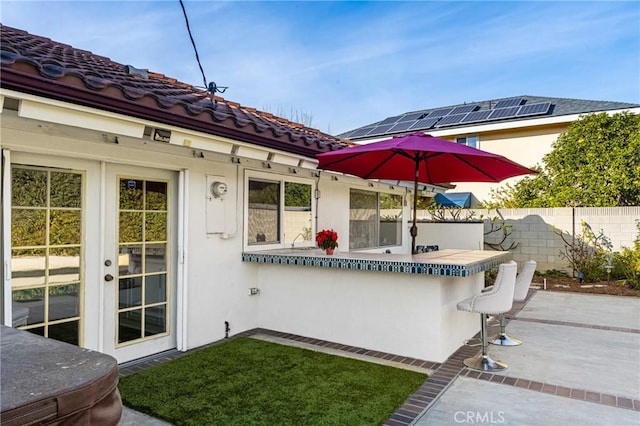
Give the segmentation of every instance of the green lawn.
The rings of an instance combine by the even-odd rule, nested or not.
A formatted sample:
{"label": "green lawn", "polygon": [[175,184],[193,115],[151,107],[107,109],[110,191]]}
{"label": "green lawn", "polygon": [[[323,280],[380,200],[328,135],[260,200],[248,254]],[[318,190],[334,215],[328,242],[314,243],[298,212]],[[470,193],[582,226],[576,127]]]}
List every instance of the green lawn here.
{"label": "green lawn", "polygon": [[201,350],[189,355],[120,379],[120,390],[125,405],[178,425],[376,425],[383,423],[426,378],[425,374],[395,368],[247,338],[234,338],[224,343]]}

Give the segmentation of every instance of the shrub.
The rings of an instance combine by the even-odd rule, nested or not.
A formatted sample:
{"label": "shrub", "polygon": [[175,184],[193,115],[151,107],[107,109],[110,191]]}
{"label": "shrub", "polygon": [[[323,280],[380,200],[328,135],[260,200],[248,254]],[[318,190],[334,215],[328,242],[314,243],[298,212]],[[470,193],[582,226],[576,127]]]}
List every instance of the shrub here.
{"label": "shrub", "polygon": [[560,252],[560,257],[568,261],[574,273],[583,273],[585,282],[595,282],[606,279],[605,265],[607,264],[607,260],[611,254],[612,245],[608,237],[601,230],[597,235],[585,221],[582,222],[582,234],[577,235],[572,241],[560,230],[553,231],[561,237],[565,245]]}
{"label": "shrub", "polygon": [[613,262],[613,272],[614,276],[624,279],[625,285],[640,290],[640,220],[636,220],[636,224],[637,234],[635,239],[633,248],[623,247],[621,251],[614,253]]}

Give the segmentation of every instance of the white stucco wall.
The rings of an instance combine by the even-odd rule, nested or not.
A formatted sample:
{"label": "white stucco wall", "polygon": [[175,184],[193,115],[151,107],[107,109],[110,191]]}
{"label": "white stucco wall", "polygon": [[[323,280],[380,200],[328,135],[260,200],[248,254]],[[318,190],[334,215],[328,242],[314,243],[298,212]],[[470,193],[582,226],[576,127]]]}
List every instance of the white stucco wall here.
{"label": "white stucco wall", "polygon": [[482,250],[484,245],[483,222],[417,222],[418,232],[416,239],[416,245],[438,245],[440,250],[447,249],[455,249]]}
{"label": "white stucco wall", "polygon": [[248,268],[256,270],[259,277],[260,294],[255,298],[260,300],[259,306],[258,323],[260,327],[287,332],[404,356],[442,362],[458,348],[464,340],[473,336],[479,330],[479,315],[457,311],[456,306],[458,302],[479,292],[484,282],[482,274],[459,278],[363,271],[354,271],[296,266],[249,264]]}
{"label": "white stucco wall", "polygon": [[[248,290],[257,279],[251,271],[243,267],[240,257],[243,245],[243,226],[242,215],[236,210],[243,205],[243,185],[235,179],[239,173],[235,165],[222,163],[190,164],[189,206],[188,296],[188,347],[193,348],[225,337],[225,321],[229,322],[232,334],[254,328],[256,323],[256,300],[248,296]],[[207,174],[224,176],[228,185],[228,192],[224,200],[224,217],[218,218],[223,224],[224,234],[206,234]]]}

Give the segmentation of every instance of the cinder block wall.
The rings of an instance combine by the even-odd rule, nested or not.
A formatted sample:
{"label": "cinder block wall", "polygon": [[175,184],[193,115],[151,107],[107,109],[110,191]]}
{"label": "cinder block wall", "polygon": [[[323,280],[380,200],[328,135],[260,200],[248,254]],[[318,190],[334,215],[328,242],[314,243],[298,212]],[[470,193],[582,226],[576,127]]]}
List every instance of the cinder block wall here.
{"label": "cinder block wall", "polygon": [[[635,222],[640,219],[640,205],[631,207],[595,208],[549,208],[527,209],[499,209],[507,226],[511,227],[509,236],[501,245],[505,250],[515,243],[516,247],[510,250],[513,254],[513,259],[520,263],[533,258],[538,264],[537,270],[541,272],[552,269],[566,270],[571,275],[567,262],[560,257],[559,253],[565,247],[562,239],[554,232],[554,228],[562,231],[568,241],[582,233],[581,221],[588,223],[596,234],[602,230],[611,241],[614,251],[620,251],[622,246],[631,247],[637,234]],[[475,218],[484,218],[484,233],[491,231],[491,218],[497,216],[496,210],[470,209],[468,213],[475,212]],[[503,239],[502,231],[498,231],[484,236],[485,242],[497,244]],[[422,238],[431,241],[429,231],[418,234]],[[430,217],[427,211],[420,211],[418,217]],[[467,217],[464,213],[459,217]]]}
{"label": "cinder block wall", "polygon": [[[559,252],[564,246],[562,239],[554,233],[554,227],[563,232],[568,240],[582,233],[582,221],[588,223],[596,234],[601,231],[611,240],[614,251],[619,251],[623,246],[631,247],[637,234],[635,221],[640,219],[640,206],[632,207],[596,208],[560,208],[538,209],[499,209],[507,225],[512,226],[512,232],[503,245],[506,249],[513,242],[518,243],[517,247],[511,250],[514,260],[521,262],[531,259],[538,261],[538,271],[545,271],[551,269],[568,269],[567,262],[559,257]],[[476,216],[484,215],[485,221],[485,232],[490,231],[490,222],[488,218],[496,216],[496,211],[476,209]],[[485,236],[485,241],[495,243],[502,239],[502,233],[498,232]]]}

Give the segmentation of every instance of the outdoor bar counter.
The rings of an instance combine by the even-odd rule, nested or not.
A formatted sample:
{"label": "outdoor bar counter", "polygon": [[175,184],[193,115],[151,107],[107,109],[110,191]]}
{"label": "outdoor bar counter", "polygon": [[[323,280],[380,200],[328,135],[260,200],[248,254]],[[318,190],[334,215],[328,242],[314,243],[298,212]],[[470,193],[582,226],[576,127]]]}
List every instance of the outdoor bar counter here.
{"label": "outdoor bar counter", "polygon": [[281,249],[257,252],[243,252],[243,262],[255,263],[259,303],[258,322],[261,327],[373,350],[442,363],[465,341],[480,330],[479,315],[456,311],[458,301],[479,293],[484,285],[484,272],[510,259],[509,252],[473,250],[444,250],[412,255],[351,252],[338,252],[330,257],[319,249]]}

